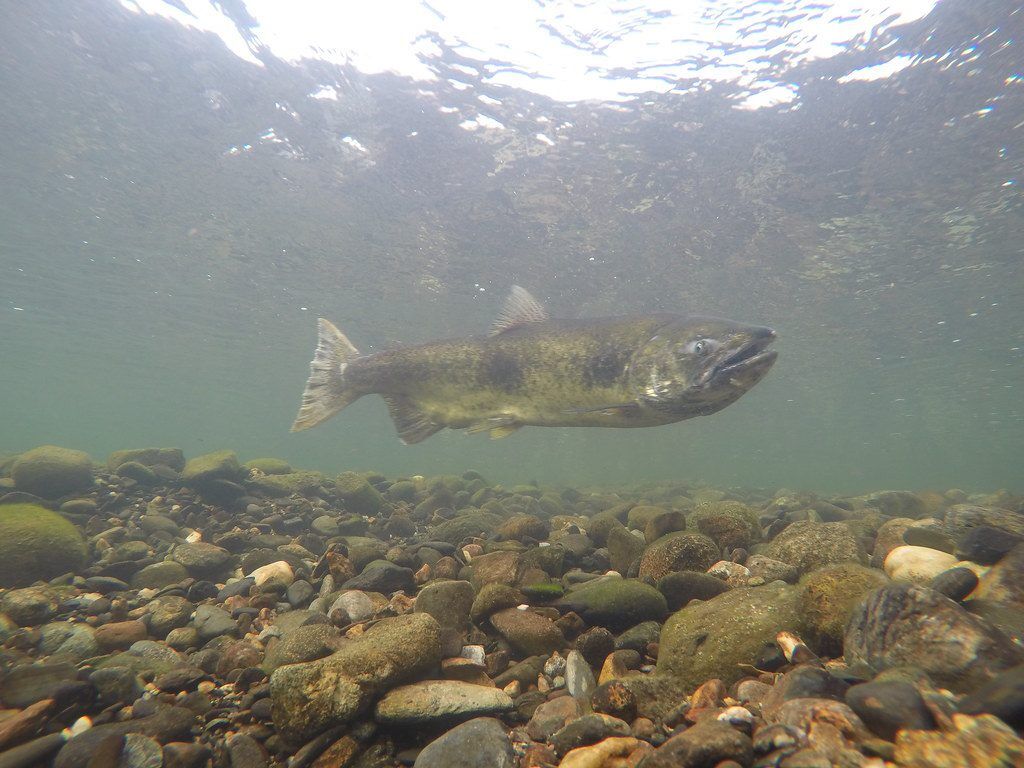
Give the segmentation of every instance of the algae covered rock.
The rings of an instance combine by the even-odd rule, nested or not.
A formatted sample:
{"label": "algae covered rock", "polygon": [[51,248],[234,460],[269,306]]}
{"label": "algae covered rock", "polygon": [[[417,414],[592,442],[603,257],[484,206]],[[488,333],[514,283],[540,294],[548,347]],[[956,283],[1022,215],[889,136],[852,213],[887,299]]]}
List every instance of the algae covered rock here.
{"label": "algae covered rock", "polygon": [[177,448],[145,448],[141,449],[130,449],[116,451],[110,454],[107,460],[107,467],[115,473],[125,463],[134,462],[151,468],[155,466],[166,466],[178,472],[183,470],[186,463],[182,450]]}
{"label": "algae covered rock", "polygon": [[83,539],[77,528],[60,515],[37,505],[29,504],[0,505],[0,587],[14,587],[26,585],[38,580],[48,580],[62,574],[80,569],[87,553]]}
{"label": "algae covered rock", "polygon": [[91,487],[93,483],[93,472],[91,459],[86,452],[50,445],[43,445],[21,454],[11,467],[11,476],[17,490],[33,494],[42,498],[55,499],[73,492]]}
{"label": "algae covered rock", "polygon": [[794,566],[803,573],[825,566],[846,562],[860,562],[861,556],[855,537],[844,523],[821,523],[809,521],[801,521],[790,524],[774,539],[768,545],[763,554]]}
{"label": "algae covered rock", "polygon": [[845,563],[824,568],[807,575],[800,582],[801,589],[799,607],[807,628],[806,640],[821,652],[834,657],[841,654],[845,628],[856,606],[867,593],[890,582],[882,572],[853,563]]}
{"label": "algae covered rock", "polygon": [[384,503],[383,497],[365,476],[352,472],[344,472],[337,476],[335,483],[337,491],[343,501],[346,510],[355,514],[371,516],[376,514]]}
{"label": "algae covered rock", "polygon": [[244,465],[245,469],[250,470],[256,470],[266,475],[276,475],[291,474],[293,470],[290,464],[282,459],[266,457],[249,460]]}
{"label": "algae covered rock", "polygon": [[440,626],[425,612],[384,619],[331,655],[313,662],[284,665],[276,669],[269,680],[275,726],[289,743],[301,743],[327,728],[348,722],[367,710],[378,696],[395,685],[412,680],[426,672],[441,660]]}
{"label": "algae covered rock", "polygon": [[739,665],[754,664],[766,648],[774,645],[776,635],[783,630],[801,633],[803,626],[798,607],[800,588],[781,584],[771,584],[759,587],[731,589],[705,602],[693,603],[673,614],[664,625],[660,638],[656,676],[668,676],[680,689],[692,689],[712,678],[719,678],[729,686],[746,673]]}
{"label": "algae covered rock", "polygon": [[708,536],[698,533],[679,532],[667,535],[647,547],[640,562],[639,574],[641,578],[649,577],[656,580],[672,572],[679,571],[697,571],[704,572],[720,559],[720,549]]}
{"label": "algae covered rock", "polygon": [[457,545],[467,538],[474,536],[485,535],[492,533],[502,521],[501,517],[495,514],[478,510],[470,510],[435,527],[431,534],[433,539]]}
{"label": "algae covered rock", "polygon": [[559,607],[576,612],[590,625],[605,627],[614,631],[623,630],[643,622],[653,620],[660,621],[668,611],[664,596],[656,589],[641,581],[633,579],[607,578],[588,583],[571,592],[558,602]]}
{"label": "algae covered rock", "polygon": [[686,516],[687,529],[698,531],[711,538],[719,547],[729,551],[738,548],[748,548],[761,536],[756,513],[744,504],[736,501],[719,501],[699,505]]}
{"label": "algae covered rock", "polygon": [[218,480],[236,481],[241,478],[244,473],[234,451],[228,450],[223,450],[202,455],[188,460],[182,472],[182,480],[185,484],[196,487],[206,485]]}
{"label": "algae covered rock", "polygon": [[317,490],[325,480],[324,476],[318,472],[306,471],[284,473],[268,474],[250,479],[247,485],[269,496],[280,497],[311,492]]}

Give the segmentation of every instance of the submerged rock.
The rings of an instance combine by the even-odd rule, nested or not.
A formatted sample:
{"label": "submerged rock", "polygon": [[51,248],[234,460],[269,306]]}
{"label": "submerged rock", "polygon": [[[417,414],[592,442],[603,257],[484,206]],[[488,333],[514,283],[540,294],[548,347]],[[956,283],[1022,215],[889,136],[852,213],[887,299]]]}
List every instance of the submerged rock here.
{"label": "submerged rock", "polygon": [[44,445],[25,452],[18,457],[11,469],[11,475],[16,489],[47,499],[55,499],[78,490],[91,488],[93,483],[92,461],[86,452],[49,445]]}
{"label": "submerged rock", "polygon": [[448,723],[459,720],[510,711],[515,706],[510,696],[497,688],[450,680],[430,680],[398,687],[388,692],[376,705],[375,718],[379,723],[402,725],[426,723]]}
{"label": "submerged rock", "polygon": [[890,582],[882,572],[852,563],[844,563],[814,571],[803,578],[800,583],[801,590],[799,602],[799,608],[807,629],[806,640],[822,653],[833,656],[841,656],[846,626],[856,606],[867,593]]}
{"label": "submerged rock", "polygon": [[659,579],[672,572],[681,571],[695,571],[704,572],[719,559],[720,550],[713,540],[704,534],[680,532],[666,535],[646,548],[640,562],[639,577],[646,578]]}
{"label": "submerged rock", "polygon": [[279,667],[269,679],[274,722],[286,740],[301,742],[332,726],[347,723],[368,709],[376,698],[393,686],[421,675],[441,660],[440,627],[431,616],[421,613],[385,619],[328,657],[316,661]]}
{"label": "submerged rock", "polygon": [[739,665],[753,665],[766,647],[774,647],[776,634],[785,630],[799,633],[804,629],[798,608],[800,590],[795,586],[770,584],[765,586],[732,589],[707,601],[689,605],[671,616],[662,628],[656,675],[669,678],[683,689],[691,689],[712,678],[720,678],[728,685],[742,677],[744,672]]}
{"label": "submerged rock", "polygon": [[769,543],[765,551],[766,555],[794,566],[801,574],[825,566],[846,562],[860,562],[861,555],[855,538],[846,523],[820,523],[808,521],[799,521],[791,524]]}
{"label": "submerged rock", "polygon": [[516,763],[512,746],[501,722],[492,718],[481,717],[466,722],[450,730],[424,747],[417,757],[413,768],[514,768]]}
{"label": "submerged rock", "polygon": [[585,584],[566,595],[558,603],[559,607],[579,614],[588,624],[605,627],[614,631],[625,629],[648,620],[662,620],[668,611],[664,596],[654,588],[639,580],[631,579],[608,578]]}
{"label": "submerged rock", "polygon": [[846,630],[844,647],[847,663],[862,663],[878,671],[905,665],[917,666],[943,685],[960,692],[976,689],[1004,670],[1024,660],[1024,650],[1016,646],[997,628],[983,619],[969,613],[956,603],[930,589],[913,585],[894,585],[873,591],[856,607]]}
{"label": "submerged rock", "polygon": [[70,571],[77,571],[83,563],[86,553],[85,543],[77,528],[57,513],[34,504],[9,504],[0,506],[0,587],[17,587],[27,585],[38,580],[47,580]]}

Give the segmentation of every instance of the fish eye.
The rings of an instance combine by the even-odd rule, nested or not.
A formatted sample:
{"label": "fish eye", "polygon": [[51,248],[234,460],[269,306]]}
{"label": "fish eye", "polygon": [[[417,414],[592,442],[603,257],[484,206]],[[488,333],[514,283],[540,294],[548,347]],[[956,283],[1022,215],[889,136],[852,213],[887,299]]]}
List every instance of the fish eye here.
{"label": "fish eye", "polygon": [[687,352],[698,355],[704,355],[711,351],[712,347],[712,342],[708,339],[700,339],[690,342],[686,347]]}

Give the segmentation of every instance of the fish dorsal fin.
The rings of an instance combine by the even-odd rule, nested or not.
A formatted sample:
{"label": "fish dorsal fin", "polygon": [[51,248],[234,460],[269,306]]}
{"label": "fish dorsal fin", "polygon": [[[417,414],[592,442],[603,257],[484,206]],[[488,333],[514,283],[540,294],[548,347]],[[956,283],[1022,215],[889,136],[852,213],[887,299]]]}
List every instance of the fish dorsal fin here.
{"label": "fish dorsal fin", "polygon": [[528,292],[523,288],[517,285],[513,285],[501,311],[491,327],[490,335],[495,336],[512,329],[529,324],[547,321],[550,317],[545,307]]}

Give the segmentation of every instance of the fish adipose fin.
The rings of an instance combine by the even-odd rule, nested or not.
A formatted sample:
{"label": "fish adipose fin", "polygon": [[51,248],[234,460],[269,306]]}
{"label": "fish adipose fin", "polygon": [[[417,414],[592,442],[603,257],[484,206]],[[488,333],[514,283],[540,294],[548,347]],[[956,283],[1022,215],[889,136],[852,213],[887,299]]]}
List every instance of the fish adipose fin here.
{"label": "fish adipose fin", "polygon": [[344,378],[344,371],[349,361],[359,356],[359,351],[338,328],[321,317],[318,321],[318,341],[299,412],[291,428],[292,432],[300,431],[320,424],[357,399],[362,393],[347,387]]}
{"label": "fish adipose fin", "polygon": [[406,444],[420,443],[445,427],[432,421],[408,398],[392,395],[381,395],[386,403],[400,439]]}
{"label": "fish adipose fin", "polygon": [[490,439],[500,439],[508,436],[512,434],[523,426],[511,416],[496,416],[471,424],[467,429],[467,434],[476,434],[484,432],[488,432]]}
{"label": "fish adipose fin", "polygon": [[549,316],[545,307],[528,292],[520,286],[513,285],[500,313],[491,328],[490,335],[495,336],[512,329],[533,323],[544,322],[548,320]]}

